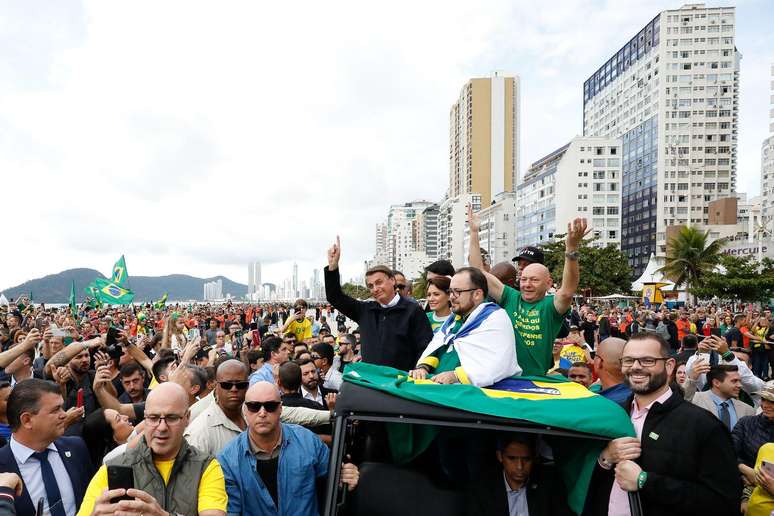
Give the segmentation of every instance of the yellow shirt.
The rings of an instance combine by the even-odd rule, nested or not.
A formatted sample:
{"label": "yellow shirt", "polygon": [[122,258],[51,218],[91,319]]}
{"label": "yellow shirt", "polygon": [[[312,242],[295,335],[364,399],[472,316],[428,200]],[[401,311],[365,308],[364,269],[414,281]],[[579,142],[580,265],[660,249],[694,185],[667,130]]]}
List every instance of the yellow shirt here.
{"label": "yellow shirt", "polygon": [[[747,512],[747,516],[769,516],[774,510],[774,497],[761,487],[756,486],[749,500]],[[762,461],[774,462],[774,443],[766,443],[760,447],[756,460],[755,469],[760,469]]]}
{"label": "yellow shirt", "polygon": [[306,339],[312,338],[312,323],[308,319],[304,319],[300,322],[296,320],[292,321],[287,327],[286,332],[291,332],[295,334],[297,342],[301,343]]}
{"label": "yellow shirt", "polygon": [[[213,510],[226,511],[228,499],[226,493],[224,476],[217,460],[213,459],[205,470],[200,480],[198,495],[198,512]],[[93,511],[96,500],[108,487],[107,471],[106,466],[102,465],[91,481],[84,496],[83,501],[77,516],[89,516]],[[168,461],[153,461],[166,485],[169,479],[175,460]]]}

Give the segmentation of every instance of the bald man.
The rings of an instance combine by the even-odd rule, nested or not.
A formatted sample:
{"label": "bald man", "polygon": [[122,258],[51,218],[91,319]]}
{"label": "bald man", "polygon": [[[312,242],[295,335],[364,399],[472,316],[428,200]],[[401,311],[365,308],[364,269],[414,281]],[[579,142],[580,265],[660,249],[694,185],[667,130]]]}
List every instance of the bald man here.
{"label": "bald man", "polygon": [[[553,365],[552,353],[553,343],[562,328],[562,323],[571,306],[573,297],[578,287],[579,281],[578,248],[587,231],[587,220],[578,218],[568,224],[565,246],[565,260],[561,285],[555,295],[546,295],[553,284],[549,271],[544,265],[536,263],[528,265],[521,271],[520,290],[504,285],[496,276],[485,272],[488,284],[489,295],[508,313],[514,328],[518,362],[523,370],[523,375],[544,375]],[[471,266],[482,269],[482,264],[479,254],[475,251],[480,223],[477,216],[469,206],[468,217],[470,232],[471,247],[470,260]]]}
{"label": "bald man", "polygon": [[598,377],[600,381],[599,390],[592,388],[592,390],[605,397],[615,402],[623,405],[632,394],[631,389],[625,384],[620,362],[626,341],[620,338],[614,337],[608,337],[599,343],[593,362]]}
{"label": "bald man", "polygon": [[242,362],[234,359],[221,362],[216,371],[216,385],[214,391],[214,402],[189,424],[184,435],[189,443],[201,451],[216,456],[229,442],[235,438],[247,427],[242,414],[242,406],[249,383],[248,378],[248,367]]}
{"label": "bald man", "polygon": [[[107,467],[103,465],[91,481],[78,515],[111,514],[118,511],[147,516],[165,516],[169,514],[177,514],[207,516],[226,516],[227,498],[223,473],[219,464],[211,455],[204,453],[189,445],[183,436],[189,417],[187,392],[178,383],[166,382],[156,387],[148,396],[145,407],[145,428],[139,444],[116,458],[108,461],[107,465],[125,466],[132,468],[134,485],[144,489],[117,489],[108,491]],[[124,495],[134,498],[114,503],[110,500]]]}
{"label": "bald man", "polygon": [[[328,475],[329,452],[318,436],[306,429],[297,425],[281,423],[282,403],[276,385],[263,381],[251,385],[246,394],[243,412],[249,428],[228,445],[218,456],[228,487],[228,514],[313,516],[318,514],[315,483]],[[341,479],[352,491],[358,482],[358,470],[354,464],[342,464]]]}
{"label": "bald man", "polygon": [[518,281],[519,273],[512,263],[508,262],[500,262],[492,267],[490,273],[498,279],[505,285],[515,288],[518,286]]}

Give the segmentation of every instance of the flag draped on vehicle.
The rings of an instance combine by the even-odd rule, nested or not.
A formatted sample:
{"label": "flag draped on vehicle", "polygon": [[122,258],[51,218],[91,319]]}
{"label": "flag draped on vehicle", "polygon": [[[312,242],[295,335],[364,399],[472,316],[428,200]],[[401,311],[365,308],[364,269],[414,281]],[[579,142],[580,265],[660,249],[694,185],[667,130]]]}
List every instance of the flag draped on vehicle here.
{"label": "flag draped on vehicle", "polygon": [[[611,439],[626,436],[636,436],[628,414],[617,404],[591,392],[582,385],[568,381],[562,377],[538,376],[507,378],[488,388],[482,388],[463,384],[441,385],[428,380],[414,380],[404,372],[392,368],[359,362],[348,365],[343,376],[345,381],[416,402],[447,407],[474,413],[532,422],[553,428],[573,431]],[[582,511],[592,474],[599,454],[606,444],[604,440],[573,437],[547,436],[546,440],[553,447],[554,457],[568,490],[568,503],[577,514]],[[434,427],[410,428],[415,425],[392,424],[388,435],[393,456],[398,462],[407,462],[423,452],[431,443],[439,431]]]}

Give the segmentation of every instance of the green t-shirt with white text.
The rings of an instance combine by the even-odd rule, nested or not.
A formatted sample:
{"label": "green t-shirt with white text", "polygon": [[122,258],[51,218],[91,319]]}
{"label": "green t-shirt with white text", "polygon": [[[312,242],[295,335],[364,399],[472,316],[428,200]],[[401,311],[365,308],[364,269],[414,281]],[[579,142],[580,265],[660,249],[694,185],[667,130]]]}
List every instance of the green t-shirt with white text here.
{"label": "green t-shirt with white text", "polygon": [[561,329],[565,314],[559,314],[554,307],[554,295],[549,295],[534,303],[528,303],[522,299],[520,291],[505,285],[499,304],[507,313],[513,324],[516,342],[516,349],[518,362],[523,371],[522,375],[544,375],[553,365],[552,349],[553,343]]}

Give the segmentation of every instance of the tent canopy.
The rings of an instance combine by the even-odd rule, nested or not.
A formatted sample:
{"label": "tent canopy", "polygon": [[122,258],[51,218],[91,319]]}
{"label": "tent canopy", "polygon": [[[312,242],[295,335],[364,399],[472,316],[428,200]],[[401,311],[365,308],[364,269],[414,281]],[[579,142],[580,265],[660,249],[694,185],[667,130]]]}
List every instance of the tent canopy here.
{"label": "tent canopy", "polygon": [[674,290],[674,283],[666,278],[664,276],[659,270],[660,266],[656,263],[655,255],[651,253],[647,266],[640,277],[632,283],[632,291],[637,292],[641,292],[646,284],[657,284],[661,290],[668,291]]}

